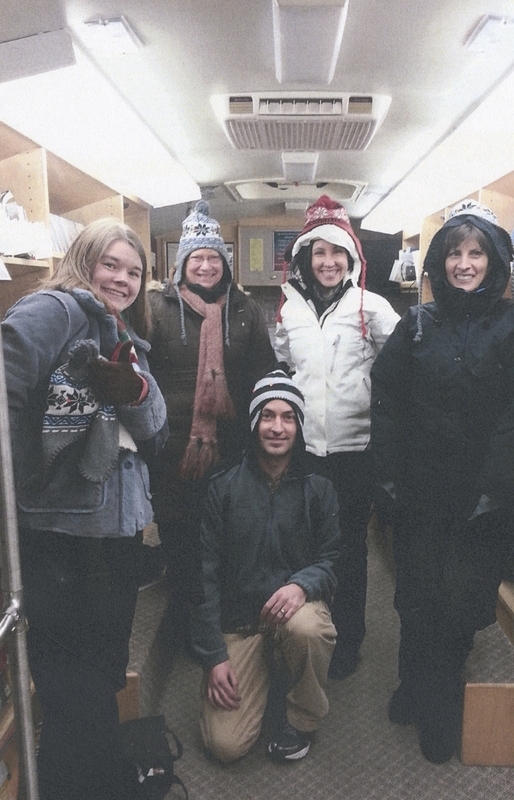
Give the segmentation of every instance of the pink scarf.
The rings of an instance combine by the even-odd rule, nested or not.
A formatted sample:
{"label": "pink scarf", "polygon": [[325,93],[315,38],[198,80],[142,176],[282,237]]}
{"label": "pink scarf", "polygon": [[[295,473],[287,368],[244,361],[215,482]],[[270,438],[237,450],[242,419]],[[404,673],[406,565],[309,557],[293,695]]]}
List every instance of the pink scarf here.
{"label": "pink scarf", "polygon": [[181,461],[180,472],[182,477],[189,480],[199,480],[210,466],[219,459],[217,440],[217,420],[235,417],[234,407],[227,387],[224,370],[223,351],[222,310],[227,298],[223,296],[212,303],[206,303],[186,286],[180,286],[180,291],[184,300],[192,309],[203,317],[200,333],[198,368],[194,401],[193,416],[189,442]]}

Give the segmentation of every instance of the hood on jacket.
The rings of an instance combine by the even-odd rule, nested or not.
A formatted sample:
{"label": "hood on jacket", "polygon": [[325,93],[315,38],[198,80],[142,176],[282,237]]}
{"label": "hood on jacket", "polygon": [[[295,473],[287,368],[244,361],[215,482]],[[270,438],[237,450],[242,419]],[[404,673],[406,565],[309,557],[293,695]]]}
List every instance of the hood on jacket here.
{"label": "hood on jacket", "polygon": [[[344,247],[350,256],[352,264],[351,277],[355,286],[361,285],[365,289],[366,261],[363,254],[360,241],[353,230],[347,211],[341,204],[326,195],[322,195],[319,199],[306,210],[304,226],[302,230],[286,249],[284,258],[287,263],[291,263],[303,248],[307,247],[317,239],[322,239],[336,245]],[[295,277],[301,277],[304,281],[306,276],[302,276],[299,269]]]}
{"label": "hood on jacket", "polygon": [[[490,211],[488,217],[476,214],[470,209],[470,214],[463,210],[450,217],[440,230],[434,235],[427,252],[424,263],[424,269],[428,276],[434,299],[440,309],[447,313],[459,315],[463,313],[481,313],[492,307],[504,294],[511,275],[512,243],[509,234],[497,224],[489,220],[494,217]],[[446,275],[444,252],[446,237],[449,230],[466,223],[470,223],[485,234],[490,244],[492,253],[486,277],[478,289],[473,292],[467,292],[450,284]]]}
{"label": "hood on jacket", "polygon": [[[313,240],[321,239],[342,247],[346,250],[351,261],[351,267],[338,290],[338,299],[348,287],[346,284],[359,286],[361,291],[361,301],[359,313],[362,336],[364,339],[367,334],[363,308],[367,266],[362,250],[360,241],[353,230],[347,211],[341,204],[333,200],[327,195],[323,195],[307,209],[303,229],[296,238],[285,250],[284,261],[291,264],[292,277],[298,282],[295,286],[302,294],[306,291],[309,297],[316,303],[313,290],[314,279],[310,261]],[[279,320],[283,300],[283,296],[280,301],[277,317]],[[321,311],[317,305],[318,314]],[[300,255],[304,252],[303,259]]]}

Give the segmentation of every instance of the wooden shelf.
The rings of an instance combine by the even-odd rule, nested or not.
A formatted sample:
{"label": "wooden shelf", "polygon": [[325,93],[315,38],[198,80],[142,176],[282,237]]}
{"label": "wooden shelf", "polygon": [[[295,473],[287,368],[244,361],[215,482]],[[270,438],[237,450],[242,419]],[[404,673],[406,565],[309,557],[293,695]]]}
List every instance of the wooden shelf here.
{"label": "wooden shelf", "polygon": [[[469,194],[464,198],[457,198],[448,206],[425,218],[419,233],[420,264],[422,265],[432,238],[448,218],[450,210],[458,203],[465,199],[473,199],[488,207],[496,214],[500,226],[510,233],[514,228],[514,171],[499,179]],[[428,280],[424,278],[422,302],[427,302],[433,299]],[[409,244],[416,240],[416,233],[409,232],[408,236],[404,234],[404,243]],[[509,287],[506,296],[511,296]]]}
{"label": "wooden shelf", "polygon": [[500,586],[497,607],[497,619],[504,632],[511,642],[514,644],[514,583],[504,580]]}
{"label": "wooden shelf", "polygon": [[0,281],[0,318],[2,318],[7,310],[21,297],[35,290],[41,280],[50,274],[50,266],[48,262],[17,258],[5,257],[0,256],[5,264],[11,277],[11,281]]}
{"label": "wooden shelf", "polygon": [[45,260],[41,260],[21,258],[8,256],[0,256],[1,259],[6,265],[14,267],[18,266],[40,268],[48,269],[48,262]]}
{"label": "wooden shelf", "polygon": [[[70,164],[0,121],[0,186],[2,190],[10,190],[16,202],[24,208],[29,222],[42,222],[49,227],[51,213],[86,225],[102,217],[113,217],[128,224],[142,239],[151,273],[150,206],[137,198],[124,196]],[[0,310],[2,314],[19,297],[34,290],[38,279],[44,274],[35,270],[52,270],[55,256],[46,262],[5,257],[3,261],[7,264],[13,281],[3,283]]]}

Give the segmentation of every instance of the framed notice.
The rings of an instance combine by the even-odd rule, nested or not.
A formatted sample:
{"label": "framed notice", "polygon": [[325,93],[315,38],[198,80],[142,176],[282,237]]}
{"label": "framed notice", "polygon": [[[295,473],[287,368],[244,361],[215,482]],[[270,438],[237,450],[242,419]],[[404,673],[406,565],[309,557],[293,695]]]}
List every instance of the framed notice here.
{"label": "framed notice", "polygon": [[227,251],[229,255],[229,267],[234,268],[234,244],[231,242],[225,242],[225,246]]}
{"label": "framed notice", "polygon": [[178,242],[174,242],[166,241],[166,276],[169,277],[172,275],[174,268],[176,260],[179,244]]}
{"label": "framed notice", "polygon": [[297,231],[260,226],[241,226],[239,230],[239,281],[244,286],[280,286],[284,278],[284,255],[287,247],[297,235]]}

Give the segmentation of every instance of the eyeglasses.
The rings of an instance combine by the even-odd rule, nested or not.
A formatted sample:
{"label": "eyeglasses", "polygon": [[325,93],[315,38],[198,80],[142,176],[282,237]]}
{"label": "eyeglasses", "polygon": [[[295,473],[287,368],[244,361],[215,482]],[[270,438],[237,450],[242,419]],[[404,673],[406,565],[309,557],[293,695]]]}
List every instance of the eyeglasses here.
{"label": "eyeglasses", "polygon": [[201,266],[206,260],[210,266],[214,266],[219,265],[222,261],[221,255],[211,255],[207,256],[195,255],[194,254],[189,257],[188,261],[195,266]]}

